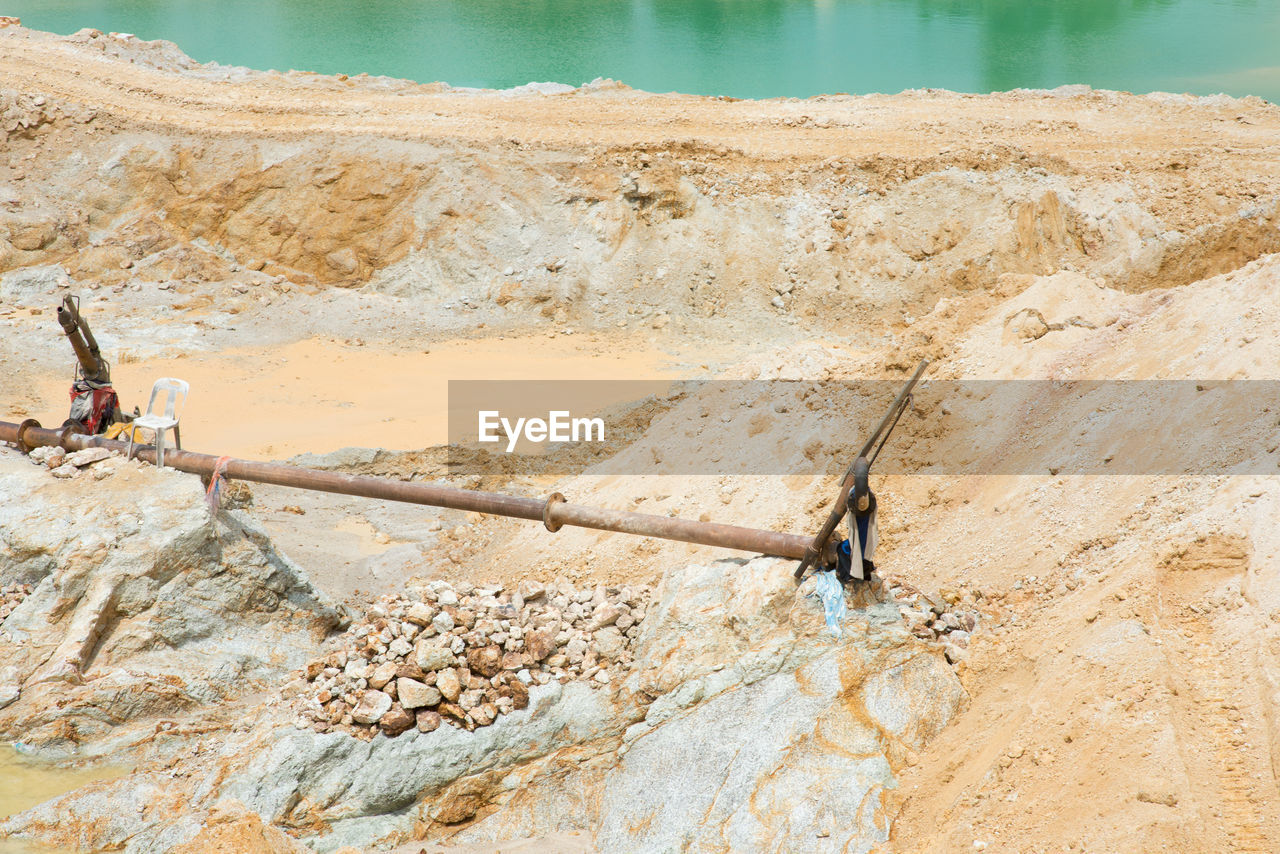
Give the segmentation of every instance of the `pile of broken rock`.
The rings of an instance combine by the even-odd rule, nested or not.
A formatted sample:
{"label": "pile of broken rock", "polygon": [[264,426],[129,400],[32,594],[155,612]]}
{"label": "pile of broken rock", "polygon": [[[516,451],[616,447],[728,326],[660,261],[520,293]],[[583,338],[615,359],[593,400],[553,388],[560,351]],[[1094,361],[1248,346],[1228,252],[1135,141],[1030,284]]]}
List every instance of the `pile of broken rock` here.
{"label": "pile of broken rock", "polygon": [[933,640],[942,643],[947,660],[954,665],[967,660],[970,638],[977,628],[980,616],[977,605],[983,598],[982,591],[944,589],[935,594],[926,594],[903,582],[890,582],[888,586],[904,620],[912,634],[924,640]]}
{"label": "pile of broken rock", "polygon": [[[28,456],[34,463],[46,465],[54,477],[65,478],[77,477],[87,468],[92,467],[92,473],[95,479],[103,479],[113,473],[114,467],[122,457],[119,451],[112,451],[98,447],[92,447],[73,452],[69,452],[58,446],[42,446],[32,450]],[[95,465],[107,460],[118,461],[104,466]]]}
{"label": "pile of broken rock", "polygon": [[413,728],[429,733],[445,723],[471,730],[492,724],[500,715],[528,707],[530,685],[579,680],[600,688],[616,682],[632,665],[632,651],[649,596],[648,588],[614,587],[576,588],[564,580],[548,586],[526,580],[509,593],[500,586],[480,587],[436,581],[409,585],[409,596],[384,596],[342,635],[339,648],[307,664],[304,685],[295,702],[300,726],[320,732],[339,730],[370,739],[379,731],[393,737]]}

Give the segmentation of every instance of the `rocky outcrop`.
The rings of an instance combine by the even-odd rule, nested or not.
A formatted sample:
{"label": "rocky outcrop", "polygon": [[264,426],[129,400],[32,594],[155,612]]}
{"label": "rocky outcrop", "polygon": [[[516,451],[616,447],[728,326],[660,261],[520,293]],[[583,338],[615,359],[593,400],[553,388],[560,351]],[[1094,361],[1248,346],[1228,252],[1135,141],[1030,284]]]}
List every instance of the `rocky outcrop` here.
{"label": "rocky outcrop", "polygon": [[[105,752],[139,738],[139,727],[156,728],[156,719],[178,717],[280,682],[282,675],[301,664],[322,638],[339,624],[342,615],[257,529],[233,513],[210,514],[198,477],[113,458],[91,462],[73,455],[52,472],[12,451],[0,449],[0,587],[7,591],[0,631],[0,696],[14,695],[0,714],[0,738],[17,740],[50,756]],[[52,476],[67,467],[93,475],[64,480]]]}
{"label": "rocky outcrop", "polygon": [[626,686],[649,700],[642,716],[603,757],[527,781],[492,814],[454,836],[460,841],[500,840],[508,833],[532,835],[579,826],[592,832],[599,850],[653,851],[700,850],[867,851],[886,841],[893,811],[887,795],[895,785],[893,768],[940,730],[965,701],[964,691],[936,648],[913,642],[903,630],[895,606],[862,600],[841,643],[825,636],[818,606],[802,587],[798,596],[786,561],[762,559],[686,567],[667,575],[641,641],[636,670]]}
{"label": "rocky outcrop", "polygon": [[122,804],[153,779],[142,775],[98,786],[92,795],[74,793],[11,819],[0,831],[34,833],[49,841],[76,841],[81,847],[157,851],[194,838],[206,813],[239,803],[269,824],[294,828],[316,850],[427,838],[472,843],[576,832],[591,836],[600,850],[652,851],[699,850],[869,851],[888,841],[896,768],[938,732],[967,699],[939,647],[911,636],[893,603],[880,603],[864,590],[839,642],[826,633],[819,606],[803,586],[797,593],[787,561],[762,559],[693,565],[670,571],[656,592],[635,640],[630,674],[607,687],[572,679],[530,684],[528,704],[472,731],[448,726],[368,739],[287,726],[282,708],[197,759],[180,760],[165,771],[170,795],[182,805],[152,811],[136,821]]}

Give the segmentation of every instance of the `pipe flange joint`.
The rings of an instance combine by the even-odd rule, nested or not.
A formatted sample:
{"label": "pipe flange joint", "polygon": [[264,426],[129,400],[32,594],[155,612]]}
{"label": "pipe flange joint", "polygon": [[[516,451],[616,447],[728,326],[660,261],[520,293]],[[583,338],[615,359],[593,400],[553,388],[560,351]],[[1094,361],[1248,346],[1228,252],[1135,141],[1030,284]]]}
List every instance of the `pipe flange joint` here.
{"label": "pipe flange joint", "polygon": [[551,533],[555,533],[562,527],[562,523],[553,519],[553,509],[555,505],[566,503],[565,497],[560,492],[555,492],[548,496],[544,505],[542,517],[545,528]]}
{"label": "pipe flange joint", "polygon": [[17,434],[17,447],[25,454],[29,454],[36,447],[25,442],[25,434],[27,430],[33,427],[39,429],[41,428],[40,422],[32,417],[24,420],[18,425]]}
{"label": "pipe flange joint", "polygon": [[80,433],[73,424],[68,424],[62,428],[58,435],[58,446],[68,451],[74,450],[69,443],[71,437]]}

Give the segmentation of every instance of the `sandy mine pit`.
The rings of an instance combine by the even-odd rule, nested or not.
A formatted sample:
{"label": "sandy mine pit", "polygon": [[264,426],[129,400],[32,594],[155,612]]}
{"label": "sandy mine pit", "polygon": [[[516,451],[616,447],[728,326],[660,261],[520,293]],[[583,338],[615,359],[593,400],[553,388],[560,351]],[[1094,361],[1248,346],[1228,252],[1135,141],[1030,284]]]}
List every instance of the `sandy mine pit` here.
{"label": "sandy mine pit", "polygon": [[[907,467],[879,477],[882,586],[852,590],[842,638],[827,635],[818,604],[791,581],[792,561],[522,521],[257,485],[229,487],[215,515],[198,477],[117,458],[49,466],[0,448],[0,739],[21,745],[5,758],[47,799],[0,803],[2,850],[363,851],[1263,852],[1280,850],[1280,450],[1279,404],[1249,430],[1260,444],[1226,470],[1086,476],[1048,468],[986,477]],[[536,496],[559,491],[576,503],[803,533],[816,531],[836,487],[824,467],[852,450],[808,429],[778,438],[796,463],[779,474],[620,474],[598,459],[572,473],[450,474],[443,447],[448,379],[902,380],[925,357],[934,380],[1280,380],[1280,108],[1260,100],[1066,89],[974,96],[935,91],[753,102],[646,93],[608,82],[557,95],[457,92],[441,85],[197,65],[170,45],[86,31],[63,39],[9,25],[0,34],[0,419],[60,424],[73,357],[53,315],[64,293],[79,294],[128,408],[163,374],[192,381],[183,430],[188,449]],[[674,436],[723,447],[780,422],[783,410],[743,398],[724,419],[694,396],[631,409],[624,460],[659,460]],[[908,412],[893,441],[907,460],[921,459],[967,429],[940,403]],[[1117,454],[1225,418],[1211,407],[1160,413],[1126,432]],[[1003,445],[1016,458],[1036,436]]]}

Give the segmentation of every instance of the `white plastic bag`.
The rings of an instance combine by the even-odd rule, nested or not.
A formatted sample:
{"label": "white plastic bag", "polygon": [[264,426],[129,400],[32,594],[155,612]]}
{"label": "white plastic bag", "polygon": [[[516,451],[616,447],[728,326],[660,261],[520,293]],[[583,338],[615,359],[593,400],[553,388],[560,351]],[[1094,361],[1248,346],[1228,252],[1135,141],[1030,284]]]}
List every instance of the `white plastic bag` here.
{"label": "white plastic bag", "polygon": [[841,624],[847,614],[845,595],[843,586],[832,571],[824,571],[816,574],[815,585],[813,595],[817,595],[823,606],[826,624],[833,637],[838,638],[842,636]]}

